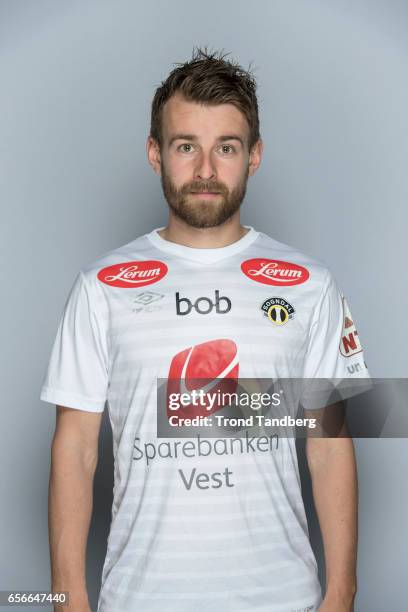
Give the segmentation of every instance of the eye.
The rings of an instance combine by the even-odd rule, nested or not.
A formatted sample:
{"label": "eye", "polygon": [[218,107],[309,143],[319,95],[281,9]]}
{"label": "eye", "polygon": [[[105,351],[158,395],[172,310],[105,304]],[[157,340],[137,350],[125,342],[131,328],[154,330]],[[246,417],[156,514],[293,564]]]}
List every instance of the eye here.
{"label": "eye", "polygon": [[182,150],[180,151],[184,153],[189,153],[193,148],[191,144],[189,143],[182,143],[178,148],[178,150]]}
{"label": "eye", "polygon": [[229,153],[233,153],[235,150],[235,148],[231,145],[227,144],[223,144],[222,146],[221,144],[221,149],[222,153],[229,154]]}

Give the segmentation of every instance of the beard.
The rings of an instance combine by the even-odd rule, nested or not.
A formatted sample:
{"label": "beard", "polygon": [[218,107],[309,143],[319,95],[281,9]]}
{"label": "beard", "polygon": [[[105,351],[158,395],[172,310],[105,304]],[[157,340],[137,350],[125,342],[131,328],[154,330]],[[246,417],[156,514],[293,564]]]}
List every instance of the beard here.
{"label": "beard", "polygon": [[[169,207],[177,217],[189,225],[196,228],[207,228],[221,225],[231,218],[235,212],[239,210],[246,193],[247,184],[249,173],[249,165],[239,184],[230,191],[225,184],[215,181],[194,181],[185,184],[178,190],[166,172],[162,163],[161,183],[164,195]],[[217,196],[209,201],[198,196],[190,196],[192,192],[200,193],[205,192],[217,192]]]}

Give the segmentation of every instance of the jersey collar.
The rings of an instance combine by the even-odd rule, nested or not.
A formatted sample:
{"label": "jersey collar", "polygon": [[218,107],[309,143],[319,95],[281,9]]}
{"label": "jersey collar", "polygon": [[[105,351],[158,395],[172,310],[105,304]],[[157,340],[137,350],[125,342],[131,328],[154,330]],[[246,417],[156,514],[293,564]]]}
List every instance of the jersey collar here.
{"label": "jersey collar", "polygon": [[242,251],[255,241],[259,234],[252,226],[243,226],[250,231],[238,240],[230,244],[223,247],[213,248],[196,248],[169,241],[161,237],[157,232],[165,228],[163,227],[156,228],[146,235],[150,242],[158,249],[176,256],[202,263],[213,263],[234,255]]}

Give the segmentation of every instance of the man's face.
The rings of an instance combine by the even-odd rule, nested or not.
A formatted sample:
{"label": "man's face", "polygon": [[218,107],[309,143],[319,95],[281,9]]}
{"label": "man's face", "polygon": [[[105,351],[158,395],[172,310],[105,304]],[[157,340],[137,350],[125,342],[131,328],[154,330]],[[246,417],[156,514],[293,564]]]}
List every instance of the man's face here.
{"label": "man's face", "polygon": [[248,150],[249,128],[245,117],[233,104],[206,105],[188,101],[179,94],[174,94],[163,107],[162,124],[162,146],[160,152],[156,151],[156,170],[160,174],[164,194],[170,208],[175,215],[191,226],[199,228],[213,227],[222,224],[238,210],[245,196],[248,176],[256,170],[259,154],[260,142],[252,157]]}

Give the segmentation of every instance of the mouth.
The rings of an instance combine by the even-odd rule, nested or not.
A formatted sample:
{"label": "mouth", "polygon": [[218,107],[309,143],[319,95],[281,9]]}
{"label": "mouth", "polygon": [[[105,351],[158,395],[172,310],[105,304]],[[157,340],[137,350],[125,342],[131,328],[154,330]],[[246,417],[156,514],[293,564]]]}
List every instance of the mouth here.
{"label": "mouth", "polygon": [[194,196],[198,196],[206,198],[211,198],[220,195],[220,192],[189,192]]}

